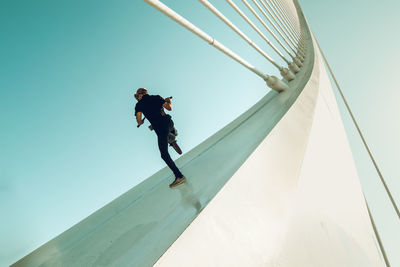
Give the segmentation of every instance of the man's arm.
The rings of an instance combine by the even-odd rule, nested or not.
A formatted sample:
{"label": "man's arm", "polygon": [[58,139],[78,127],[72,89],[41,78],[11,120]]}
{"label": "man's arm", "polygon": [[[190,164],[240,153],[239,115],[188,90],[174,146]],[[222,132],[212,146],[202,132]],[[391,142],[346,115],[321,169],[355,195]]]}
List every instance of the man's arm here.
{"label": "man's arm", "polygon": [[163,107],[170,111],[172,110],[172,105],[171,100],[168,96],[166,99],[165,97],[165,103],[164,101]]}
{"label": "man's arm", "polygon": [[144,123],[142,119],[142,112],[137,112],[136,114],[136,118],[138,125],[138,127]]}

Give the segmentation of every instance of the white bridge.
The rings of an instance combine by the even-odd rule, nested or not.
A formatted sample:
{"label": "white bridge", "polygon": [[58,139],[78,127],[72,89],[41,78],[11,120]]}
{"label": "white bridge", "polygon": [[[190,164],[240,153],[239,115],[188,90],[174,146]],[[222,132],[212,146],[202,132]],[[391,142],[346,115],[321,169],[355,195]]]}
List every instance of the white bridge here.
{"label": "white bridge", "polygon": [[[227,30],[233,30],[262,56],[278,69],[282,77],[265,74],[237,54],[158,0],[143,0],[171,18],[232,59],[263,79],[272,90],[251,108],[218,132],[178,159],[176,163],[188,179],[186,183],[174,189],[169,188],[171,173],[167,166],[96,212],[18,261],[12,266],[266,266],[316,267],[327,266],[389,266],[363,194],[337,105],[319,47],[309,28],[297,0],[241,0],[253,17],[249,17],[231,0],[225,0],[272,49],[274,55],[269,55],[207,0],[198,0],[227,25]],[[273,58],[278,58],[287,65],[282,66]]]}

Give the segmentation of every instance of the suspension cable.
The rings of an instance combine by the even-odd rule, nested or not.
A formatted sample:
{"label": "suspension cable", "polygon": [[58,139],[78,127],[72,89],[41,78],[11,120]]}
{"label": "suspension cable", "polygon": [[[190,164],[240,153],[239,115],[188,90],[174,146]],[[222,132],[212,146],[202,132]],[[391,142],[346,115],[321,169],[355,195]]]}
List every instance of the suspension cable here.
{"label": "suspension cable", "polygon": [[243,12],[232,0],[226,0],[241,17],[258,33],[273,49],[287,64],[290,64],[289,60],[273,45],[270,41],[258,28]]}
{"label": "suspension cable", "polygon": [[[272,31],[255,11],[249,4],[246,0],[242,0],[242,1],[253,14],[267,30],[275,39],[279,44],[292,59],[294,59],[294,57],[290,52],[282,43],[279,39]],[[271,23],[271,22],[268,17],[269,22]],[[257,2],[256,5],[258,5]],[[258,7],[260,8],[259,5]]]}
{"label": "suspension cable", "polygon": [[261,0],[261,2],[264,2],[269,8],[275,16],[285,30],[285,32],[292,42],[293,43],[294,43],[296,48],[299,49],[299,46],[297,40],[293,35],[291,31],[288,27],[288,26],[282,19],[279,15],[278,12],[275,7],[272,6],[272,3],[267,0]]}
{"label": "suspension cable", "polygon": [[234,31],[246,41],[250,45],[262,55],[275,66],[279,68],[280,66],[269,56],[258,46],[247,36],[238,28],[227,18],[216,8],[209,2],[206,0],[198,0],[218,17]]}
{"label": "suspension cable", "polygon": [[278,0],[273,0],[275,1],[281,6],[283,11],[284,11],[287,18],[290,19],[293,25],[294,26],[298,26],[295,28],[299,30],[300,26],[298,22],[298,16],[297,11],[292,4],[292,7],[288,2],[283,0],[284,1]]}
{"label": "suspension cable", "polygon": [[276,14],[281,18],[282,22],[286,24],[288,29],[289,29],[289,32],[292,36],[296,42],[299,42],[299,37],[295,30],[292,27],[290,23],[288,23],[284,16],[283,17],[282,11],[273,0],[264,0],[270,3],[276,11]]}
{"label": "suspension cable", "polygon": [[366,204],[370,220],[373,227],[373,229],[375,233],[376,238],[385,262],[387,267],[389,267],[391,266],[387,257],[387,255],[384,247],[382,242],[378,231],[374,220],[371,212],[367,201],[364,194],[364,200]]}
{"label": "suspension cable", "polygon": [[285,8],[283,6],[280,1],[276,0],[270,0],[275,4],[276,8],[280,11],[282,17],[288,24],[292,29],[295,34],[297,38],[300,38],[300,35],[298,30],[294,23],[292,18],[288,15],[290,14],[291,15],[290,11],[289,11]]}
{"label": "suspension cable", "polygon": [[268,86],[278,92],[280,92],[289,89],[288,85],[283,82],[276,77],[264,74],[249,63],[219,42],[197,27],[177,13],[164,4],[158,0],[144,0],[144,1],[158,10],[198,36],[205,41],[222,52],[236,61],[251,71],[259,76],[266,81]]}
{"label": "suspension cable", "polygon": [[[260,8],[258,2],[257,4],[256,0],[252,0],[257,6],[270,23],[281,37],[288,45],[293,52],[296,53],[295,46],[291,41],[289,38],[285,38],[282,33],[283,29],[281,27],[277,22],[273,16],[272,16],[270,11],[266,8],[265,8],[269,14],[270,16],[274,21],[274,23],[272,23],[267,15],[264,10]],[[261,0],[261,4],[265,6],[265,5]],[[280,29],[280,30],[276,27],[278,26]]]}

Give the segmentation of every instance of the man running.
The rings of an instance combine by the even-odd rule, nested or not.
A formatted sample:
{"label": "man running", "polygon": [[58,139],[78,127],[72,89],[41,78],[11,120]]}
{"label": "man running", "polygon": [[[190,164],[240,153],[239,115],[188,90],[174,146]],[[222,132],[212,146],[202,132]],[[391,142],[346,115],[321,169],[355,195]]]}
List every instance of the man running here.
{"label": "man running", "polygon": [[[170,111],[172,110],[171,98],[165,98],[165,99],[158,95],[149,95],[147,90],[144,88],[139,88],[136,93],[135,96],[138,102],[135,107],[135,113],[138,127],[144,123],[142,119],[142,114],[148,119],[158,138],[158,144],[161,155],[161,157],[173,172],[175,176],[174,182],[170,184],[170,188],[175,187],[185,182],[186,179],[177,167],[171,158],[168,152],[168,139],[171,138],[171,135],[176,136],[176,131],[170,115],[165,114],[164,108]],[[170,143],[180,155],[182,153],[177,145],[175,140],[170,140]]]}

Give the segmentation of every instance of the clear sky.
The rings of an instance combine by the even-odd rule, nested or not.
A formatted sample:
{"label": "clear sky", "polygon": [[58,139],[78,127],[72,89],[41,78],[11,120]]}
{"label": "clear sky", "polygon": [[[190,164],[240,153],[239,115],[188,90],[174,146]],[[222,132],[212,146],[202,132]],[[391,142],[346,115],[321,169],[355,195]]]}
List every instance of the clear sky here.
{"label": "clear sky", "polygon": [[[2,38],[0,53],[0,194],[2,221],[0,232],[0,266],[10,264],[78,222],[166,165],[159,156],[155,134],[145,127],[135,128],[133,92],[139,87],[147,87],[151,94],[174,97],[172,115],[179,133],[178,142],[185,153],[249,108],[269,90],[261,79],[141,1],[75,1],[26,1],[1,1],[0,6],[0,31]],[[400,129],[398,121],[394,117],[399,111],[394,71],[399,58],[396,48],[400,42],[397,36],[390,35],[399,23],[397,13],[399,6],[394,0],[389,4],[364,5],[361,0],[343,2],[333,1],[329,2],[301,1],[303,9],[342,86],[389,184],[399,203],[399,173],[396,168]],[[278,75],[278,71],[237,36],[197,1],[169,1],[165,3],[267,74]],[[349,127],[349,134],[357,161],[363,186],[380,228],[387,228],[382,234],[391,258],[399,244],[392,232],[399,233],[399,225],[374,173]],[[211,1],[279,63],[284,63],[238,16],[225,1]],[[174,159],[178,156],[171,151]]]}

